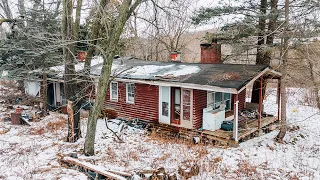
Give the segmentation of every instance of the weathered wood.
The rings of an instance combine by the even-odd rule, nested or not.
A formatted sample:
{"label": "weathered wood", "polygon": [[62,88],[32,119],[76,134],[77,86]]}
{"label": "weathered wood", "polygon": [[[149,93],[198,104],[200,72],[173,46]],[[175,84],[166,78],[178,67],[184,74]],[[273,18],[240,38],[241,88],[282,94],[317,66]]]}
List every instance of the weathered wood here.
{"label": "weathered wood", "polygon": [[68,101],[67,104],[67,109],[69,121],[69,123],[68,123],[70,127],[69,126],[69,131],[68,142],[74,142],[74,116],[73,107],[73,103],[72,101]]}
{"label": "weathered wood", "polygon": [[[222,142],[227,142],[231,141],[232,133],[232,131],[227,131],[219,130],[213,131],[205,130],[201,130],[203,131],[198,131],[202,133],[202,136],[207,138],[210,139]],[[245,129],[239,130],[239,133],[238,140],[242,140],[246,139],[246,137],[250,136],[257,131],[258,131],[257,123],[258,119],[254,120],[249,120],[251,121],[247,123],[247,127],[249,128]],[[265,127],[277,121],[279,119],[276,117],[263,117],[265,118],[261,118],[261,127]]]}
{"label": "weathered wood", "polygon": [[108,178],[116,180],[125,180],[127,179],[121,176],[120,175],[120,174],[125,176],[127,177],[131,177],[132,175],[128,173],[115,171],[111,172],[102,167],[91,164],[87,162],[83,162],[71,157],[63,157],[59,160],[62,162],[67,163],[71,165],[75,165],[80,166],[86,169],[90,170],[107,177]]}
{"label": "weathered wood", "polygon": [[29,126],[31,126],[31,124],[30,124],[28,119],[23,117],[21,117],[22,123],[24,123]]}

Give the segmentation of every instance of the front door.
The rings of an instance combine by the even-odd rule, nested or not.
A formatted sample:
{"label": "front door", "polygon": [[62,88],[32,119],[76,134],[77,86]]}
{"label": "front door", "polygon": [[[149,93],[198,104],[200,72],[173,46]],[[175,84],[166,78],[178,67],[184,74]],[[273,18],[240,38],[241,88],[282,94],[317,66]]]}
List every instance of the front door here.
{"label": "front door", "polygon": [[159,122],[163,123],[170,124],[170,118],[171,114],[170,112],[171,102],[170,104],[171,89],[170,87],[160,86],[159,87]]}
{"label": "front door", "polygon": [[171,87],[171,101],[172,105],[171,110],[172,113],[171,118],[171,123],[173,124],[180,125],[181,113],[181,92],[180,88],[175,87]]}

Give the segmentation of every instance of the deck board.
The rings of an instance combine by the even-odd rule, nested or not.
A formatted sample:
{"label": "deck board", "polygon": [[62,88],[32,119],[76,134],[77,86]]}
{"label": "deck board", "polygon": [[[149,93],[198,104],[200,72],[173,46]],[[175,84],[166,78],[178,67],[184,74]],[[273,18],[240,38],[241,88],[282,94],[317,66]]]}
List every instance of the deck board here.
{"label": "deck board", "polygon": [[[247,121],[247,127],[246,129],[242,128],[239,128],[238,131],[239,135],[238,139],[240,140],[253,133],[258,130],[258,119],[253,119],[255,120],[244,120]],[[215,131],[205,130],[202,131],[203,134],[216,137],[220,139],[231,140],[233,135],[233,132],[231,131],[225,131],[221,129]],[[277,121],[277,117],[273,117],[264,117],[261,119],[261,123],[262,127],[264,127],[276,121]]]}

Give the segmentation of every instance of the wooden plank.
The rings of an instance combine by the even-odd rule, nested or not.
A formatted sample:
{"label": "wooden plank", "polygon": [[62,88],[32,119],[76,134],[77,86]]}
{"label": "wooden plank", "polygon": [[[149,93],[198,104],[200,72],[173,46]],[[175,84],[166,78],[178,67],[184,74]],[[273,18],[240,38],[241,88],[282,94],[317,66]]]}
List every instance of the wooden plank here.
{"label": "wooden plank", "polygon": [[21,119],[26,125],[31,126],[31,124],[30,124],[28,119],[23,117],[22,115]]}
{"label": "wooden plank", "polygon": [[[82,162],[77,159],[70,157],[62,157],[60,160],[67,163],[80,166],[90,170],[107,177],[108,178],[116,180],[125,180],[127,179],[121,176],[116,174],[116,173],[120,174],[119,173],[118,171],[113,171],[113,173],[109,171],[102,167],[91,164],[87,162]],[[121,174],[125,174],[125,176],[129,177],[133,176],[131,174],[123,172],[121,172]]]}

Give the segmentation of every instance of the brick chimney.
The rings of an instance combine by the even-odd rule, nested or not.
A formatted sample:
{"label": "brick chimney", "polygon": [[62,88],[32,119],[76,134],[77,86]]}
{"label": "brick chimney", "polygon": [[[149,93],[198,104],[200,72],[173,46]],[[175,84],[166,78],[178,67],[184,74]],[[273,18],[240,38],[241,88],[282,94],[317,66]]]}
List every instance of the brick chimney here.
{"label": "brick chimney", "polygon": [[221,60],[221,45],[219,44],[217,44],[217,40],[216,38],[212,38],[210,41],[212,42],[201,43],[200,45],[201,49],[201,58],[200,63],[207,64],[218,64],[222,63]]}
{"label": "brick chimney", "polygon": [[174,52],[171,52],[170,57],[171,61],[173,61],[180,62],[181,60],[181,52],[176,51],[172,51]]}

